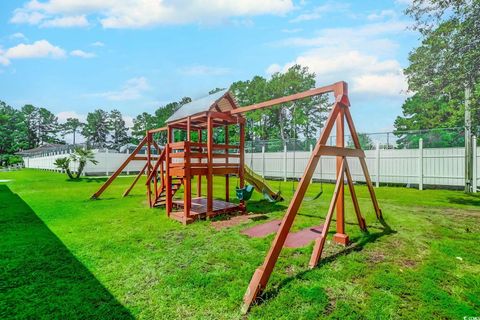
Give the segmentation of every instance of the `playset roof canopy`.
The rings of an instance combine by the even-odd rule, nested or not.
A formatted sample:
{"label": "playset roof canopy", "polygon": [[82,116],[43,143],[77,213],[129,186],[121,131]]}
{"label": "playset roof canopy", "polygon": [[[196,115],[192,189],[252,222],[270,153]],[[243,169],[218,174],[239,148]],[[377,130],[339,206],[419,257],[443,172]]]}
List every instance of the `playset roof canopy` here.
{"label": "playset roof canopy", "polygon": [[221,112],[227,112],[239,107],[232,93],[226,89],[193,101],[184,105],[176,111],[173,115],[168,118],[166,122],[167,124],[181,120],[186,118],[190,116],[194,116],[200,114],[204,112],[212,111]]}

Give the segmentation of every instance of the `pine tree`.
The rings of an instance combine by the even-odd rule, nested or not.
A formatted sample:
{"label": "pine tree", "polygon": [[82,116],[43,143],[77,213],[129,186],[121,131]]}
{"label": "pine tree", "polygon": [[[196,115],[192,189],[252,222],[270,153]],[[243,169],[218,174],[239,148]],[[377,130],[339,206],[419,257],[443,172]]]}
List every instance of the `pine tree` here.
{"label": "pine tree", "polygon": [[87,140],[87,144],[92,147],[101,148],[105,148],[107,145],[107,140],[109,132],[108,113],[100,109],[98,109],[93,112],[88,113],[86,123],[82,130],[82,134]]}
{"label": "pine tree", "polygon": [[111,142],[110,146],[112,149],[119,150],[121,146],[125,145],[129,140],[128,134],[128,130],[125,125],[125,121],[123,119],[121,112],[115,109],[110,112],[109,119],[109,125],[111,132]]}

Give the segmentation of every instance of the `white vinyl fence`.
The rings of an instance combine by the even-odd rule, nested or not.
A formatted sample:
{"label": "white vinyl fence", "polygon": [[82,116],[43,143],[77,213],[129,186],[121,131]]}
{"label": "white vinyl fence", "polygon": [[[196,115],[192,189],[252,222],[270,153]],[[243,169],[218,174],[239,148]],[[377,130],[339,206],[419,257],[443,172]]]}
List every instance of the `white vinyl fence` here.
{"label": "white vinyl fence", "polygon": [[[399,184],[413,186],[423,189],[424,185],[438,186],[462,187],[465,183],[465,152],[464,148],[423,148],[421,142],[419,149],[387,149],[365,150],[366,159],[371,178],[375,185],[386,184]],[[311,152],[289,151],[282,152],[270,152],[246,153],[244,162],[259,174],[267,178],[284,179],[301,178],[310,156]],[[101,152],[97,150],[94,152],[98,165],[86,164],[85,175],[108,175],[115,171],[129,155],[124,153]],[[68,156],[68,152],[63,153],[49,154],[35,157],[25,158],[25,167],[59,171],[54,165],[55,158]],[[322,157],[315,171],[313,179],[318,180],[331,181],[335,180],[335,157]],[[475,192],[480,184],[480,148],[476,147],[474,152],[473,175],[474,173],[473,185]],[[358,159],[349,157],[349,165],[354,179],[363,183],[364,177]],[[123,170],[126,174],[139,172],[144,165],[144,161],[133,161]],[[75,170],[75,163],[72,163],[72,169]],[[473,143],[476,146],[476,138]]]}

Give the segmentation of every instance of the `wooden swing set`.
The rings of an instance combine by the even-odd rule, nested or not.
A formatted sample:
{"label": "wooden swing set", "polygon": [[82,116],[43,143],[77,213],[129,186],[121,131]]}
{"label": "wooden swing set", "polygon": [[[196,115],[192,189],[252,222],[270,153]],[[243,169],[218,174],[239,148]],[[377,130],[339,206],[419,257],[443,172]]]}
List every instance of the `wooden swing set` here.
{"label": "wooden swing set", "polygon": [[[309,265],[313,269],[320,260],[334,211],[336,215],[336,232],[333,238],[334,242],[346,246],[349,242],[349,238],[345,231],[345,217],[344,186],[346,178],[360,230],[366,231],[367,227],[359,206],[347,158],[358,158],[361,166],[377,218],[383,220],[382,215],[369,174],[363,151],[349,110],[350,106],[347,83],[342,81],[326,86],[240,108],[230,92],[224,91],[184,106],[175,113],[167,122],[167,127],[147,131],[145,137],[130,156],[91,198],[97,199],[131,161],[137,160],[146,162],[130,187],[125,191],[124,196],[128,195],[143,173],[147,174],[147,199],[151,207],[165,205],[168,216],[187,224],[200,217],[210,217],[214,215],[232,211],[245,212],[245,199],[240,199],[239,203],[230,203],[229,198],[229,175],[237,175],[239,179],[238,195],[245,186],[244,146],[245,134],[245,122],[244,113],[319,95],[333,93],[335,100],[334,104],[301,178],[264,262],[254,273],[244,297],[243,311],[247,312],[256,299],[266,287],[304,197],[321,156],[336,156],[336,183],[321,235],[316,239]],[[225,176],[225,201],[213,199],[213,175]],[[231,125],[239,126],[239,142],[236,146],[229,144],[227,127]],[[214,127],[223,127],[225,131],[225,144],[214,143],[213,134]],[[163,149],[153,139],[154,133],[167,131],[167,142]],[[345,122],[349,129],[355,148],[345,148]],[[174,141],[173,129],[186,131],[186,140],[178,142]],[[336,146],[328,146],[327,141],[335,124],[336,128]],[[192,199],[191,182],[193,176],[197,176],[197,197]],[[202,175],[207,178],[207,187],[206,198],[202,197],[201,182]],[[184,189],[183,201],[174,200],[174,196],[182,184]],[[191,134],[192,130],[198,132],[198,140],[193,142]],[[202,140],[202,131],[207,133],[206,144]],[[139,153],[146,146],[146,156]]]}
{"label": "wooden swing set", "polygon": [[[347,157],[353,157],[359,159],[377,218],[382,219],[382,213],[378,204],[365,159],[365,155],[363,151],[349,110],[350,104],[348,97],[348,87],[346,82],[338,82],[331,85],[310,90],[288,96],[233,110],[231,114],[242,113],[269,107],[284,103],[293,102],[297,100],[322,94],[333,93],[335,102],[309,160],[306,168],[269,250],[262,265],[255,271],[244,296],[243,312],[247,312],[256,299],[266,287],[271,274],[277,261],[294,221],[321,156],[336,156],[336,182],[333,194],[320,237],[316,239],[309,265],[312,269],[318,264],[323,250],[329,227],[334,213],[336,210],[336,232],[333,239],[337,244],[348,245],[349,238],[345,231],[345,219],[344,182],[346,178],[350,192],[357,220],[361,230],[366,231],[367,227],[358,202],[351,173],[347,161]],[[345,122],[347,123],[355,148],[345,148]],[[336,126],[336,146],[327,146],[327,141],[335,124]]]}

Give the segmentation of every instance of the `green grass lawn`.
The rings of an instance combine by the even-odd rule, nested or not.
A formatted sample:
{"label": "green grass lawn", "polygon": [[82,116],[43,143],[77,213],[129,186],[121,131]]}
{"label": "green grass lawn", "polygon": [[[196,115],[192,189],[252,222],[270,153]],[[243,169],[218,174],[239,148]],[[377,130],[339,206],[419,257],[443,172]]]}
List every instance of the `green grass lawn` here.
{"label": "green grass lawn", "polygon": [[[200,221],[186,227],[166,217],[164,209],[148,209],[146,202],[145,191],[141,183],[128,198],[121,198],[122,193],[134,177],[119,178],[99,201],[88,200],[104,179],[84,179],[78,182],[69,182],[63,174],[25,170],[15,172],[0,172],[0,184],[0,318],[113,319],[132,318],[153,319],[241,319],[240,309],[243,295],[255,269],[262,263],[273,237],[251,239],[239,233],[243,228],[267,221],[254,221],[217,231],[210,221]],[[456,191],[436,190],[419,191],[414,189],[383,187],[375,190],[386,220],[393,231],[386,230],[377,222],[365,186],[358,186],[356,191],[369,228],[369,234],[362,234],[356,224],[350,201],[346,201],[346,229],[353,243],[348,249],[327,242],[322,262],[313,271],[306,268],[313,245],[298,249],[284,249],[260,304],[252,307],[248,319],[315,319],[319,318],[346,319],[461,319],[465,316],[480,316],[480,197]],[[298,229],[322,223],[333,189],[333,185],[326,185],[324,194],[319,200],[304,202],[293,228]],[[248,204],[249,212],[263,212],[268,219],[281,218],[292,195],[292,183],[282,183],[282,191],[287,200],[278,204],[265,203],[257,193]],[[217,179],[215,193],[220,197],[224,194],[223,180]],[[313,197],[319,190],[319,184],[312,184],[307,197]],[[335,231],[332,223],[330,239]]]}

